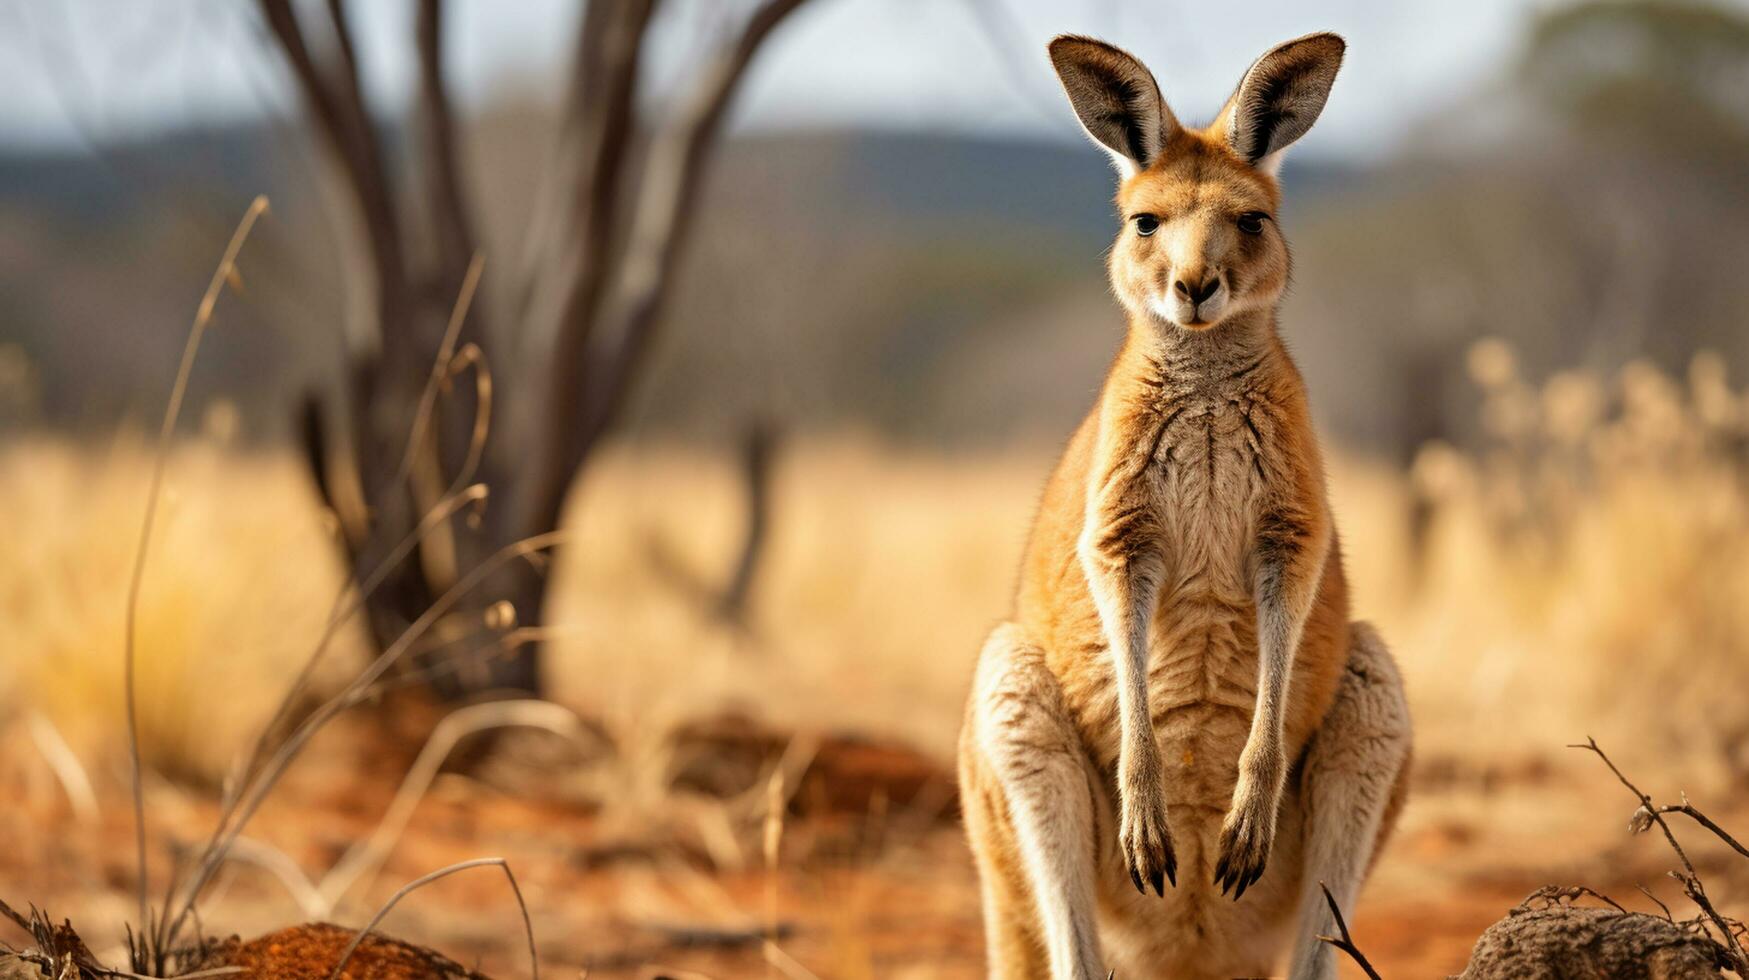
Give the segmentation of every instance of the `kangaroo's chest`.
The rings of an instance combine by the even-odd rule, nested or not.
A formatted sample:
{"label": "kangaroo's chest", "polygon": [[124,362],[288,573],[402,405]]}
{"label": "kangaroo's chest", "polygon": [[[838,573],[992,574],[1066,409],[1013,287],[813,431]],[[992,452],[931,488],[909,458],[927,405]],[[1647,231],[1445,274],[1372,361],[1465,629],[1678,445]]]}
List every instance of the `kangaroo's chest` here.
{"label": "kangaroo's chest", "polygon": [[1151,476],[1162,528],[1161,546],[1168,566],[1164,597],[1175,591],[1199,591],[1225,595],[1246,589],[1243,582],[1267,472],[1267,434],[1275,427],[1269,412],[1254,399],[1235,394],[1189,399],[1173,403],[1164,411],[1151,466]]}
{"label": "kangaroo's chest", "polygon": [[1267,439],[1274,425],[1266,409],[1241,394],[1192,401],[1170,415],[1155,453],[1154,468],[1162,528],[1163,575],[1151,623],[1148,668],[1149,700],[1165,765],[1184,801],[1225,806],[1254,709],[1258,667],[1253,590],[1255,533],[1268,471]]}

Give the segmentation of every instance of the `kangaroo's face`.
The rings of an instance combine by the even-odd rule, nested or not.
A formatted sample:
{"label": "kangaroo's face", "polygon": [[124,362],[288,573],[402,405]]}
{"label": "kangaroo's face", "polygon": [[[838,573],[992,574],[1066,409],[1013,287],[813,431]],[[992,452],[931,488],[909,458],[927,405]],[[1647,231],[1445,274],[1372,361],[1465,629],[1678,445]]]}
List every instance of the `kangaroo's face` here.
{"label": "kangaroo's face", "polygon": [[1186,131],[1179,135],[1155,164],[1123,182],[1117,200],[1123,224],[1109,258],[1110,279],[1118,298],[1131,313],[1150,316],[1161,324],[1196,330],[1211,328],[1233,313],[1273,305],[1281,294],[1289,271],[1288,250],[1274,219],[1279,201],[1274,180],[1203,135]]}
{"label": "kangaroo's face", "polygon": [[1289,251],[1276,221],[1280,198],[1276,175],[1284,148],[1305,132],[1320,113],[1341,61],[1344,43],[1333,34],[1315,34],[1277,46],[1252,65],[1212,125],[1199,130],[1180,125],[1162,98],[1153,77],[1141,63],[1123,51],[1092,39],[1064,36],[1053,41],[1049,51],[1069,98],[1089,136],[1112,156],[1121,177],[1116,201],[1123,224],[1110,255],[1109,270],[1114,291],[1129,312],[1164,329],[1207,330],[1241,312],[1271,307],[1279,300],[1289,273]]}

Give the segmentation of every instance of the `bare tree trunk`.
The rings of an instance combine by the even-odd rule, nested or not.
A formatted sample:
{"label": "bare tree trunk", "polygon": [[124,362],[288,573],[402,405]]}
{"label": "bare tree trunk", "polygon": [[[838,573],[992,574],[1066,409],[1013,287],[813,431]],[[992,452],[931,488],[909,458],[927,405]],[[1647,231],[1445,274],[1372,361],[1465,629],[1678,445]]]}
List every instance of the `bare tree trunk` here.
{"label": "bare tree trunk", "polygon": [[743,621],[769,531],[771,511],[771,476],[778,443],[777,430],[770,422],[758,421],[751,426],[744,440],[742,458],[743,480],[746,496],[746,524],[741,548],[718,603],[718,613],[726,619]]}
{"label": "bare tree trunk", "polygon": [[[685,242],[679,226],[694,207],[739,82],[765,39],[805,0],[760,0],[737,31],[712,54],[670,118],[652,133],[642,168],[631,167],[631,146],[645,125],[639,121],[638,70],[659,0],[588,0],[566,111],[563,164],[570,186],[567,215],[554,236],[510,328],[530,336],[550,316],[552,348],[530,358],[547,372],[538,384],[491,387],[456,383],[436,403],[429,423],[419,416],[426,386],[455,366],[478,371],[511,336],[497,336],[477,303],[451,334],[448,317],[478,249],[443,66],[443,0],[418,0],[414,28],[419,74],[416,113],[420,168],[417,193],[403,193],[387,167],[363,98],[345,0],[326,0],[322,25],[330,43],[314,45],[291,0],[257,0],[263,19],[290,67],[307,112],[347,191],[368,254],[378,332],[375,345],[352,350],[335,405],[304,405],[301,429],[320,491],[340,518],[350,562],[361,580],[414,539],[418,542],[366,602],[373,635],[386,645],[466,570],[512,542],[558,528],[568,488],[618,417],[659,325]],[[518,561],[492,577],[452,623],[463,647],[483,651],[491,638],[477,615],[491,601],[509,599],[523,625],[538,625],[545,610],[545,565]],[[490,488],[490,504],[475,528],[451,521],[421,523],[468,474],[478,417],[487,412],[518,427],[495,433],[477,476]],[[447,686],[445,694],[469,694],[487,688],[540,691],[538,650],[531,645],[496,657]],[[502,412],[489,394],[531,391],[540,403]]]}

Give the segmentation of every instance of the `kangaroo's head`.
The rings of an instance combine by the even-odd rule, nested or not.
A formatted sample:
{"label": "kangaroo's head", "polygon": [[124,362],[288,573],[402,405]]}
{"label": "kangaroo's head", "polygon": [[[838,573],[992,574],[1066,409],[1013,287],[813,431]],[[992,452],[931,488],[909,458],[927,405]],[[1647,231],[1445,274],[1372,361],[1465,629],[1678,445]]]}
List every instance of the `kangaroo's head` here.
{"label": "kangaroo's head", "polygon": [[1346,44],[1335,34],[1319,33],[1286,42],[1267,52],[1249,68],[1213,123],[1199,130],[1182,125],[1167,106],[1150,71],[1132,55],[1098,40],[1064,35],[1049,44],[1051,59],[1084,129],[1113,158],[1121,178],[1116,200],[1123,224],[1109,257],[1110,276],[1116,295],[1133,316],[1165,329],[1207,330],[1243,312],[1272,308],[1284,289],[1289,273],[1289,251],[1276,221],[1280,197],[1276,176],[1284,149],[1305,133],[1320,114],[1340,65]]}

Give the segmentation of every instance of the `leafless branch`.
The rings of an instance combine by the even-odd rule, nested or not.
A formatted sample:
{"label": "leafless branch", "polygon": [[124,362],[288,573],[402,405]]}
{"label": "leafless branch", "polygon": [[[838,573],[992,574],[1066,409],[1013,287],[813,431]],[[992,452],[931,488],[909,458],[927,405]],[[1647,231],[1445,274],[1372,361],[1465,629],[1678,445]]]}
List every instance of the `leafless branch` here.
{"label": "leafless branch", "polygon": [[449,97],[442,55],[443,29],[443,0],[419,0],[415,28],[419,67],[419,104],[426,170],[426,197],[433,222],[440,266],[447,281],[461,275],[477,249],[465,197],[451,101]]}
{"label": "leafless branch", "polygon": [[[566,200],[550,188],[541,213],[534,214],[531,248],[558,253],[551,269],[559,322],[585,333],[607,275],[607,248],[624,195],[619,191],[626,179],[625,166],[636,129],[636,93],[643,48],[656,8],[656,0],[592,0],[587,4],[563,113],[559,151],[550,176],[567,182],[572,194]],[[569,240],[553,242],[548,212],[570,217]]]}
{"label": "leafless branch", "polygon": [[[1742,975],[1749,975],[1749,962],[1728,919],[1717,911],[1710,899],[1692,863],[1664,818],[1665,808],[1657,806],[1653,800],[1628,779],[1591,737],[1586,742],[1568,747],[1587,750],[1596,754],[1617,778],[1639,801],[1640,807],[1635,813],[1630,828],[1638,832],[1651,824],[1640,824],[1643,819],[1657,825],[1684,868],[1683,874],[1673,874],[1682,885],[1686,894],[1699,906],[1709,922],[1720,932],[1731,956],[1734,971]],[[1704,822],[1736,847],[1736,842],[1732,840],[1708,820]]]}
{"label": "leafless branch", "polygon": [[340,0],[330,0],[329,10],[342,60],[340,66],[326,69],[316,61],[290,0],[258,0],[262,15],[286,57],[303,98],[324,141],[340,165],[359,212],[370,245],[379,311],[379,324],[386,346],[397,343],[406,273],[398,219],[388,179],[363,101],[356,70],[356,60]]}
{"label": "leafless branch", "polygon": [[[745,22],[737,38],[718,51],[668,127],[656,136],[649,153],[613,295],[602,300],[601,314],[614,329],[586,328],[581,339],[564,333],[552,361],[555,371],[549,393],[549,414],[532,484],[531,526],[554,527],[572,475],[587,453],[617,417],[655,329],[684,238],[677,231],[701,192],[703,173],[741,79],[765,39],[806,0],[765,0]],[[587,347],[587,357],[566,357],[580,342]]]}
{"label": "leafless branch", "polygon": [[1647,898],[1659,906],[1663,912],[1664,916],[1667,921],[1674,922],[1673,914],[1668,905],[1642,885],[1636,884],[1636,888],[1642,892]]}
{"label": "leafless branch", "polygon": [[1317,939],[1332,946],[1348,955],[1363,971],[1372,980],[1381,980],[1380,976],[1365,956],[1353,942],[1342,913],[1335,899],[1325,883],[1320,881],[1320,887],[1338,930],[1339,935],[1335,937],[1320,935]]}
{"label": "leafless branch", "polygon": [[1661,814],[1679,813],[1689,817],[1711,832],[1742,856],[1749,857],[1749,851],[1731,835],[1700,811],[1691,805],[1684,795],[1682,804],[1671,804],[1659,806],[1657,812]]}
{"label": "leafless branch", "polygon": [[[569,210],[575,223],[570,235],[561,244],[553,279],[556,327],[546,399],[550,408],[537,416],[548,428],[535,436],[544,446],[561,446],[585,396],[577,387],[614,273],[620,268],[610,249],[627,197],[627,162],[636,129],[637,82],[645,42],[656,6],[655,0],[592,0],[587,11],[568,101],[564,150],[575,159],[559,163],[574,170]],[[576,464],[542,459],[538,464],[534,513],[544,513],[549,499],[562,495]],[[554,491],[546,483],[556,479],[561,485]]]}

